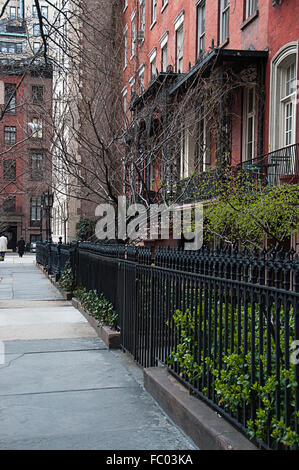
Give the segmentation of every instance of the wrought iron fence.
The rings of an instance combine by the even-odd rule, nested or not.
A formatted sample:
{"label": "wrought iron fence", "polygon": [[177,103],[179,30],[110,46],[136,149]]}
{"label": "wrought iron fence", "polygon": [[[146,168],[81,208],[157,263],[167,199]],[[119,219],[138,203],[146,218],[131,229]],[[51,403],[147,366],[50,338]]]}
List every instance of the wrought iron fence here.
{"label": "wrought iron fence", "polygon": [[[292,251],[286,252],[215,250],[204,248],[196,252],[159,248],[153,253],[150,248],[97,245],[82,243],[74,250],[73,265],[77,284],[103,293],[117,308],[122,348],[133,355],[134,359],[143,367],[163,365],[192,391],[245,433],[254,429],[261,446],[267,448],[281,448],[282,444],[276,445],[277,433],[289,429],[293,436],[298,436],[299,401],[299,367],[292,355],[292,346],[299,341],[299,256]],[[42,251],[37,255],[42,260]]]}
{"label": "wrought iron fence", "polygon": [[251,160],[243,162],[240,166],[248,175],[248,177],[265,185],[274,186],[279,186],[284,183],[299,183],[299,143],[279,149]]}
{"label": "wrought iron fence", "polygon": [[45,267],[48,273],[55,275],[57,281],[59,279],[65,268],[66,263],[69,261],[74,272],[75,270],[75,265],[74,261],[75,251],[75,244],[63,244],[60,236],[60,241],[58,244],[45,242],[37,242],[36,253],[36,259],[37,263]]}

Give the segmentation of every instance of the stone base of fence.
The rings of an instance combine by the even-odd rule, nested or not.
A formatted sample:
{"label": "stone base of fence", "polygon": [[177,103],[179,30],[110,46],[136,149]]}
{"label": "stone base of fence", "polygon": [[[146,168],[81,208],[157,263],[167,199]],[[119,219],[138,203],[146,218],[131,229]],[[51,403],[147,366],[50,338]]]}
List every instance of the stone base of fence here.
{"label": "stone base of fence", "polygon": [[201,450],[257,450],[259,449],[216,412],[207,405],[197,398],[189,394],[188,390],[182,385],[163,367],[144,368],[144,385],[146,389],[160,405],[166,413],[190,438]]}
{"label": "stone base of fence", "polygon": [[90,324],[95,330],[100,338],[104,342],[108,349],[120,349],[120,333],[112,329],[105,325],[99,325],[96,319],[87,312],[83,307],[80,302],[77,298],[73,297],[72,300],[72,305],[80,311]]}

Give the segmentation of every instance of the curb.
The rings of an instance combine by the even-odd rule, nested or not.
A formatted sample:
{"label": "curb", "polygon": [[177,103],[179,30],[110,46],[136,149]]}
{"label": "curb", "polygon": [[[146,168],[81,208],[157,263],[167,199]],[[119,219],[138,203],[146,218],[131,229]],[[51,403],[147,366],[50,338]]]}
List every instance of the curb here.
{"label": "curb", "polygon": [[258,448],[253,444],[242,434],[216,412],[213,410],[201,400],[189,394],[188,390],[182,385],[163,367],[144,368],[144,385],[147,390],[159,404],[166,413],[175,423],[179,427],[190,437],[200,450],[258,450]]}
{"label": "curb", "polygon": [[100,338],[104,342],[108,349],[120,349],[120,332],[118,332],[105,325],[99,325],[96,319],[87,312],[83,307],[81,303],[77,298],[73,297],[71,302],[74,307],[80,311],[80,312],[86,319],[95,330]]}

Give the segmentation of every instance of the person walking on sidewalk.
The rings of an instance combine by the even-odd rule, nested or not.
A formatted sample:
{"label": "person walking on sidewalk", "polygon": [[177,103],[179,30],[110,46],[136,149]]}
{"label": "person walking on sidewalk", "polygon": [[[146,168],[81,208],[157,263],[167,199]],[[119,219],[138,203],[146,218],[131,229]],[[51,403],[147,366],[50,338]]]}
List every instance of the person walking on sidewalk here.
{"label": "person walking on sidewalk", "polygon": [[22,257],[24,253],[25,249],[25,242],[23,238],[24,237],[21,237],[17,244],[18,248],[19,257]]}
{"label": "person walking on sidewalk", "polygon": [[7,252],[8,240],[6,236],[2,235],[0,238],[0,261],[4,261],[6,250]]}

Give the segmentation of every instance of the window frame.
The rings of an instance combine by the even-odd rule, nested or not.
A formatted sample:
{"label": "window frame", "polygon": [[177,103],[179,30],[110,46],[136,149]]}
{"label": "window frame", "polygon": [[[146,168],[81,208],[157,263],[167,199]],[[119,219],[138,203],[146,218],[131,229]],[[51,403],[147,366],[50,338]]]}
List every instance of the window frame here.
{"label": "window frame", "polygon": [[[17,139],[17,133],[16,126],[4,126],[4,144],[7,145],[13,145],[16,143]],[[12,140],[11,137],[14,136],[14,137]],[[8,137],[9,135],[9,139]],[[13,129],[15,130],[12,130]]]}
{"label": "window frame", "polygon": [[[219,45],[223,44],[224,43],[229,40],[229,27],[230,5],[230,0],[220,0],[219,22]],[[223,3],[227,1],[227,4]]]}
{"label": "window frame", "polygon": [[132,15],[131,18],[131,60],[134,56],[135,58],[136,48],[137,30],[137,23],[136,10],[135,10]]}
{"label": "window frame", "polygon": [[151,0],[151,27],[156,23],[157,19],[157,0]]}
{"label": "window frame", "polygon": [[[40,226],[42,218],[42,200],[41,196],[31,196],[30,201],[30,226]],[[31,216],[35,215],[34,216],[34,217]]]}
{"label": "window frame", "polygon": [[[4,96],[5,94],[4,101],[4,106],[6,107],[8,102],[10,103],[9,104],[5,112],[11,114],[16,114],[17,100],[17,87],[15,83],[5,83],[4,86]],[[14,89],[13,93],[9,93],[9,89],[10,88],[11,90]],[[8,92],[9,94],[9,96],[8,97]]]}
{"label": "window frame", "polygon": [[[7,158],[3,160],[3,180],[13,182],[17,181],[16,180],[16,159],[14,158]],[[7,164],[9,164],[9,168],[6,167]]]}
{"label": "window frame", "polygon": [[[256,123],[256,90],[255,86],[244,87],[243,94],[243,135],[242,158],[242,162],[251,161],[255,158],[255,145]],[[251,129],[252,137],[249,142],[249,124],[251,120]],[[253,93],[252,100],[252,109],[249,108],[250,102],[250,95],[251,91]],[[250,155],[249,149],[249,145],[253,145],[252,146]]]}
{"label": "window frame", "polygon": [[[183,73],[183,69],[184,45],[184,23],[182,23],[178,28],[176,31],[175,37],[176,45],[176,72],[179,73]],[[181,48],[179,45],[179,37],[181,37]],[[181,68],[180,70],[180,66],[181,64]]]}
{"label": "window frame", "polygon": [[[30,172],[31,178],[32,180],[36,180],[43,179],[44,165],[44,157],[42,152],[32,151],[30,154]],[[40,158],[32,158],[34,157],[42,157]],[[40,164],[37,163],[39,160]],[[32,163],[35,161],[35,164]]]}
{"label": "window frame", "polygon": [[[35,103],[40,103],[44,101],[44,86],[42,85],[32,85],[31,91],[32,95],[32,101]],[[34,89],[37,89],[35,93]],[[41,89],[41,94],[40,92]],[[41,100],[40,98],[41,96]]]}
{"label": "window frame", "polygon": [[[281,100],[282,97],[281,92],[283,81],[283,75],[289,65],[293,62],[295,62],[295,69],[296,75],[295,80],[297,83],[298,77],[298,42],[291,42],[278,51],[276,55],[273,58],[271,64],[270,93],[270,105],[269,114],[270,118],[269,127],[269,151],[271,152],[285,147],[283,113],[283,106],[286,102],[287,97],[283,97],[283,102]],[[294,130],[293,141],[295,144],[296,136],[296,120],[297,108],[296,91],[288,97],[293,99],[294,106],[293,113],[293,128]]]}
{"label": "window frame", "polygon": [[245,0],[244,11],[244,21],[248,19],[255,14],[258,10],[258,0]]}
{"label": "window frame", "polygon": [[[196,7],[196,19],[197,23],[196,52],[197,58],[205,52],[205,31],[206,9],[206,1],[204,0],[198,3]],[[201,47],[202,42],[203,43],[203,47]],[[203,19],[204,17],[204,21],[202,21]],[[202,31],[202,27],[203,25],[203,29]]]}

